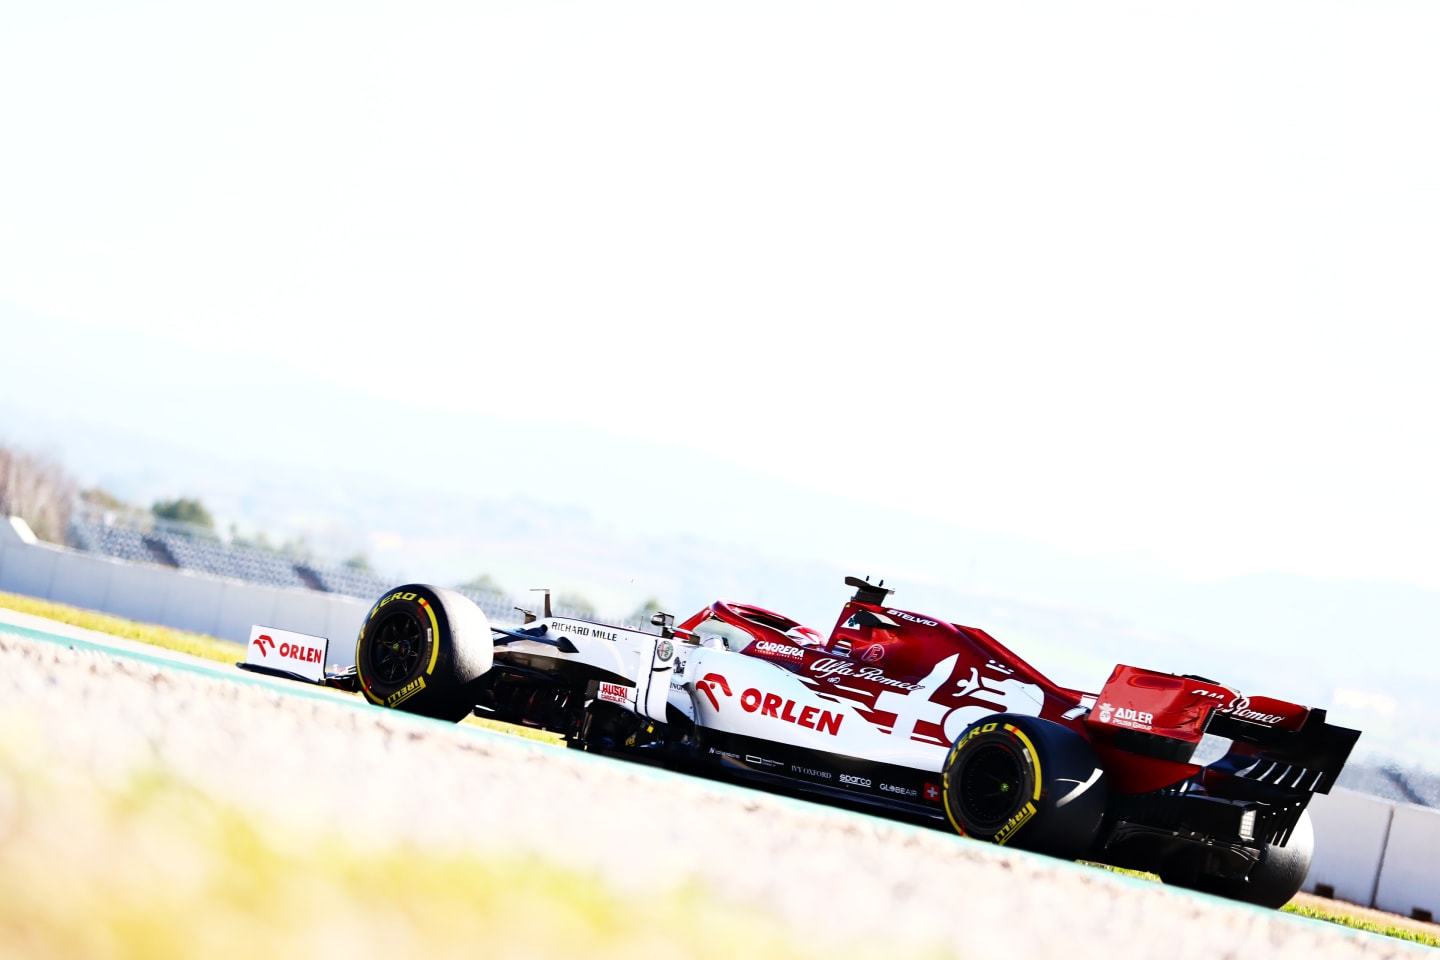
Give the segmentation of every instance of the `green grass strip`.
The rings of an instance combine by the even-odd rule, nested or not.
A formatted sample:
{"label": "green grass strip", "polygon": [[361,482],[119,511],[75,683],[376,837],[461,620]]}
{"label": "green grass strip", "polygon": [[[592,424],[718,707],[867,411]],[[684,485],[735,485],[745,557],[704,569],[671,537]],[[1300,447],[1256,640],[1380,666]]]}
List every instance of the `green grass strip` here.
{"label": "green grass strip", "polygon": [[1335,909],[1323,909],[1293,903],[1281,908],[1285,912],[1308,918],[1327,921],[1350,928],[1372,933],[1376,933],[1431,947],[1440,947],[1440,938],[1425,932],[1404,927],[1372,921],[1346,912],[1343,905],[1337,905]]}

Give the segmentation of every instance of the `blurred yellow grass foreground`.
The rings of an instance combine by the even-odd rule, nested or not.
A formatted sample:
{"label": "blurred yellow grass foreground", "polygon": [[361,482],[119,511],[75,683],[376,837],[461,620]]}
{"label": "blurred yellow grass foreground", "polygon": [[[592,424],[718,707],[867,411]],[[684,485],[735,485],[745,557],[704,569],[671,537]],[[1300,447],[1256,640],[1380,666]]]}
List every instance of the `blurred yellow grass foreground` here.
{"label": "blurred yellow grass foreground", "polygon": [[115,957],[119,958],[426,957],[730,957],[738,943],[755,957],[811,956],[806,947],[763,919],[708,904],[687,889],[662,892],[637,902],[623,899],[596,879],[546,861],[487,860],[412,849],[367,855],[363,838],[332,836],[291,837],[279,845],[241,812],[202,794],[158,769],[110,785],[32,747],[23,718],[0,709],[0,955],[9,958]]}

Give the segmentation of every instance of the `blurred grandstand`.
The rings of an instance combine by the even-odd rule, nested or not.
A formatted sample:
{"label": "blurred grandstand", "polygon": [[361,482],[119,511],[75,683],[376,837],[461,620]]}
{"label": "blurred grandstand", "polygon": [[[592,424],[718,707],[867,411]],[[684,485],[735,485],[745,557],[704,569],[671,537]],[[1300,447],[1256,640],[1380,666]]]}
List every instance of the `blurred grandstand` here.
{"label": "blurred grandstand", "polygon": [[1405,768],[1393,762],[1376,758],[1351,759],[1338,777],[1337,784],[1341,787],[1395,802],[1440,808],[1440,777],[1419,768]]}
{"label": "blurred grandstand", "polygon": [[[396,582],[364,569],[257,546],[228,542],[211,529],[154,517],[149,514],[81,509],[72,514],[67,539],[70,548],[138,563],[148,563],[267,586],[294,588],[374,600]],[[480,606],[488,618],[503,623],[517,622],[521,603],[503,593],[454,588]],[[557,604],[554,613],[583,618],[584,614]]]}

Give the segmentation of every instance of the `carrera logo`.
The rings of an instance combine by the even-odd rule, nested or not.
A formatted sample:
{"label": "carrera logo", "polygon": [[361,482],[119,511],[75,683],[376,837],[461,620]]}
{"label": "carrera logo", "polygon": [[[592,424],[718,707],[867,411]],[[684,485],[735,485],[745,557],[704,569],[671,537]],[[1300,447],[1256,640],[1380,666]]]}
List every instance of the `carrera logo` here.
{"label": "carrera logo", "polygon": [[759,641],[754,644],[754,649],[761,654],[796,661],[802,661],[804,657],[803,651],[796,647],[770,641]]}
{"label": "carrera logo", "polygon": [[840,784],[870,788],[873,782],[870,779],[852,775],[842,774],[839,779]]}
{"label": "carrera logo", "polygon": [[261,656],[268,656],[270,652],[275,649],[275,644],[273,640],[269,635],[262,634],[254,640],[253,645],[259,648]]}
{"label": "carrera logo", "polygon": [[597,697],[602,700],[614,703],[625,704],[629,702],[628,692],[630,688],[625,685],[607,682],[601,682],[598,686]]}

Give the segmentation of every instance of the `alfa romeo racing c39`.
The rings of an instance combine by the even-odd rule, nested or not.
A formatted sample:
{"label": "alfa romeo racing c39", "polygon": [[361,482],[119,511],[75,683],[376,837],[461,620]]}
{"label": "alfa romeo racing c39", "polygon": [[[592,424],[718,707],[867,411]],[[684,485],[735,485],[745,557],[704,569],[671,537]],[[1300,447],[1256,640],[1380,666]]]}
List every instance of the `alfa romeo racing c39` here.
{"label": "alfa romeo racing c39", "polygon": [[[849,576],[853,592],[828,636],[774,611],[720,600],[681,622],[657,612],[652,632],[553,615],[547,593],[541,614],[524,612],[520,626],[494,626],[471,600],[445,588],[413,583],[386,592],[372,607],[359,633],[353,666],[340,671],[307,670],[303,678],[361,692],[373,704],[453,721],[472,714],[555,732],[572,748],[643,760],[694,773],[766,786],[907,819],[933,822],[969,837],[1068,859],[1082,859],[1157,873],[1164,881],[1266,906],[1283,906],[1302,885],[1314,848],[1306,804],[1332,788],[1360,732],[1329,724],[1324,710],[1240,691],[1210,679],[1118,664],[1096,693],[1059,686],[983,630],[894,607],[885,586]],[[268,634],[246,654],[250,668],[295,675]],[[1223,753],[1207,764],[1193,762],[1197,747],[1207,736]]]}

